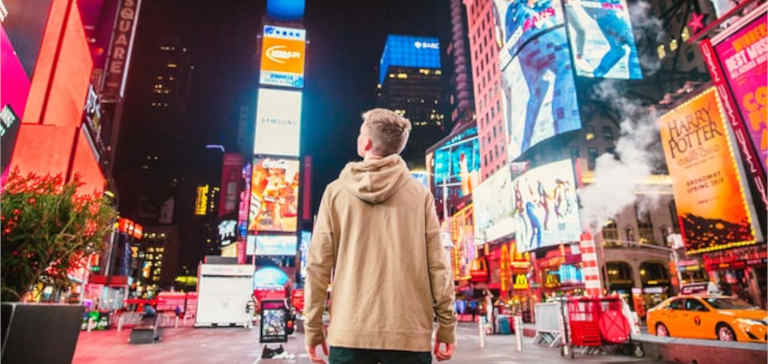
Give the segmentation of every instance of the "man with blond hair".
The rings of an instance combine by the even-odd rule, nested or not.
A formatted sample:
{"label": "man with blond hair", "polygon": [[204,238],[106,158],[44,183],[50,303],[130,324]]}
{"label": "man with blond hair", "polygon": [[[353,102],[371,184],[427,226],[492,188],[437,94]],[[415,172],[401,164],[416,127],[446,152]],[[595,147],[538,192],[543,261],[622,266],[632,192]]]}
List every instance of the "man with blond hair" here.
{"label": "man with blond hair", "polygon": [[[305,301],[305,327],[307,352],[314,363],[325,363],[316,353],[319,345],[327,356],[330,343],[330,364],[387,364],[432,363],[431,340],[435,315],[438,322],[433,351],[438,361],[451,359],[455,345],[454,289],[447,256],[441,246],[439,225],[432,194],[413,178],[400,155],[406,144],[411,127],[410,121],[390,110],[378,108],[364,113],[357,144],[357,153],[364,161],[348,163],[338,178],[327,186],[322,198],[308,255]],[[331,288],[330,324],[326,334],[323,327],[322,316],[329,284]]]}

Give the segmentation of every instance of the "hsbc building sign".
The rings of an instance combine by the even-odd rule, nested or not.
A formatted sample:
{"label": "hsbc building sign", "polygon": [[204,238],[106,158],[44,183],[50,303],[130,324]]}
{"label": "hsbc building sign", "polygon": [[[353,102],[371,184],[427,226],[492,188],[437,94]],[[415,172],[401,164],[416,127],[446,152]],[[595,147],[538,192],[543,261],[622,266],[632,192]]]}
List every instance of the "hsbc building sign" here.
{"label": "hsbc building sign", "polygon": [[118,97],[123,97],[124,93],[128,70],[141,4],[141,0],[120,0],[113,34],[110,45],[110,51],[102,91],[102,101],[107,102],[115,102]]}

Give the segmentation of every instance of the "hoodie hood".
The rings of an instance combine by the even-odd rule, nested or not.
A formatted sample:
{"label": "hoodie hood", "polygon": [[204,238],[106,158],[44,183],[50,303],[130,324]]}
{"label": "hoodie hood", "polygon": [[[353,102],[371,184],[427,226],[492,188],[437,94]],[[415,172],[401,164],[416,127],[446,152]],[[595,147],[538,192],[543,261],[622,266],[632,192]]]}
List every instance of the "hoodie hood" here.
{"label": "hoodie hood", "polygon": [[339,179],[343,186],[357,197],[366,202],[374,204],[384,202],[395,194],[407,180],[409,176],[409,171],[405,162],[397,153],[381,159],[357,162],[351,162],[347,164],[341,173]]}

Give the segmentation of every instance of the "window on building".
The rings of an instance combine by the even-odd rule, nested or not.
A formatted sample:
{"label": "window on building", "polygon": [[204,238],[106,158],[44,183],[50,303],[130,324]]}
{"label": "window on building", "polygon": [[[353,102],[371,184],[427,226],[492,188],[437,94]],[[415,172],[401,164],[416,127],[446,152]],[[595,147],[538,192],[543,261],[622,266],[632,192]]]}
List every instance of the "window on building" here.
{"label": "window on building", "polygon": [[654,230],[651,218],[650,212],[647,208],[643,209],[639,205],[635,204],[635,209],[638,227],[638,234],[639,238],[638,242],[642,244],[655,244],[657,243],[654,237]]}
{"label": "window on building", "polygon": [[606,244],[615,244],[619,239],[618,229],[615,220],[611,219],[603,226],[602,232],[603,238]]}
{"label": "window on building", "polygon": [[589,149],[588,147],[588,170],[594,170],[596,165],[596,160],[598,157],[598,152],[597,148],[590,147]]}

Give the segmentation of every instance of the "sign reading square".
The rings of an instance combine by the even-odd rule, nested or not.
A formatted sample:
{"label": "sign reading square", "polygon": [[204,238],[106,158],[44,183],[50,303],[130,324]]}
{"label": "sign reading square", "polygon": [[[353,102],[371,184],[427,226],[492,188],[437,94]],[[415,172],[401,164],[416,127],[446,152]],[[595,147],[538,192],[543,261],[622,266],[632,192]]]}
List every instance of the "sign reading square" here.
{"label": "sign reading square", "polygon": [[298,157],[299,151],[302,95],[301,91],[293,91],[261,88],[258,97],[254,145],[254,154]]}

